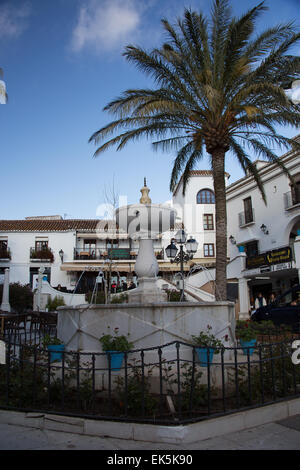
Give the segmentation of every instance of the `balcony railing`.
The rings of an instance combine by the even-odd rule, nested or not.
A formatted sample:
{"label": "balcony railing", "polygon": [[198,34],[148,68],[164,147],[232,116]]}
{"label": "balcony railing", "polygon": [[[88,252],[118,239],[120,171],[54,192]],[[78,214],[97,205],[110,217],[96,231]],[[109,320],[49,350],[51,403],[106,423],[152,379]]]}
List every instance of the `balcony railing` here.
{"label": "balcony railing", "polygon": [[89,248],[79,247],[81,248],[76,247],[74,250],[74,260],[97,260],[112,259],[116,260],[117,259],[124,260],[128,259],[129,260],[136,259],[137,255],[137,251],[132,250],[124,248],[114,249],[110,249],[106,250],[102,248]]}
{"label": "balcony railing", "polygon": [[0,247],[0,260],[9,259],[11,259],[11,253],[9,248],[3,248],[1,249]]}
{"label": "balcony railing", "polygon": [[295,191],[289,191],[291,192],[284,193],[284,204],[285,210],[287,210],[293,207],[298,204],[300,204],[300,193]]}
{"label": "balcony railing", "polygon": [[30,250],[30,260],[33,261],[40,261],[40,260],[44,261],[53,262],[54,260],[54,255],[51,249],[49,248],[37,249],[33,247],[31,247]]}
{"label": "balcony railing", "polygon": [[[102,248],[91,248],[76,247],[74,250],[74,260],[102,260],[106,259],[119,260],[135,260],[138,254],[138,250],[135,250],[127,248],[115,248],[106,250]],[[155,254],[156,258],[160,260],[164,259],[164,250],[155,250]]]}
{"label": "balcony railing", "polygon": [[248,224],[253,223],[254,223],[255,220],[254,215],[254,209],[252,208],[248,210],[240,213],[238,214],[239,222],[239,227],[242,227]]}

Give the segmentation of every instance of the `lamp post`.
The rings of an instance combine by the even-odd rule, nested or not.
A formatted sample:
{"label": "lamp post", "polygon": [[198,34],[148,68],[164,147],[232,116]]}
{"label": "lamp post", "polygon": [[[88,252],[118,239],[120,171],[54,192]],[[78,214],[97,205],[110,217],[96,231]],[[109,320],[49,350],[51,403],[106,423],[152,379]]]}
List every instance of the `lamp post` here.
{"label": "lamp post", "polygon": [[61,249],[59,252],[59,255],[61,259],[62,264],[63,263],[64,253],[65,252]]}
{"label": "lamp post", "polygon": [[[181,294],[180,301],[184,300],[184,262],[187,262],[192,259],[198,248],[198,242],[191,237],[187,241],[187,236],[184,230],[180,229],[176,234],[174,239],[172,239],[170,245],[165,249],[167,257],[171,259],[171,263],[180,263],[180,270],[182,281],[182,285],[180,290]],[[175,244],[179,244],[179,252],[177,255],[178,249]],[[186,253],[183,249],[184,245],[186,249]]]}

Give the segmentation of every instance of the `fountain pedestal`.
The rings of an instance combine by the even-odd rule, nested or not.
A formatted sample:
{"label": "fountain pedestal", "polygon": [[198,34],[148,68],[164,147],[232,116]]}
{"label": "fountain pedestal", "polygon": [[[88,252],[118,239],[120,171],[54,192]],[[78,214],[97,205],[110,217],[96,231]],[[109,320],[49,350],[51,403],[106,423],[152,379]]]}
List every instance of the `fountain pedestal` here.
{"label": "fountain pedestal", "polygon": [[154,253],[153,241],[157,238],[159,234],[170,229],[173,220],[175,216],[175,212],[171,207],[161,204],[152,204],[149,194],[149,190],[145,181],[144,186],[141,190],[142,196],[140,199],[140,204],[136,204],[122,207],[116,210],[116,216],[119,227],[128,233],[129,237],[133,239],[139,240],[139,251],[134,270],[138,278],[138,288],[128,292],[128,299],[129,303],[158,303],[167,301],[167,294],[158,287],[156,282],[159,269],[158,263]]}
{"label": "fountain pedestal", "polygon": [[150,303],[163,302],[167,301],[167,294],[157,287],[156,283],[157,275],[159,271],[159,267],[154,253],[153,244],[153,239],[144,238],[139,240],[139,251],[135,266],[135,271],[138,277],[139,283],[138,287],[132,291],[128,291],[128,303]]}

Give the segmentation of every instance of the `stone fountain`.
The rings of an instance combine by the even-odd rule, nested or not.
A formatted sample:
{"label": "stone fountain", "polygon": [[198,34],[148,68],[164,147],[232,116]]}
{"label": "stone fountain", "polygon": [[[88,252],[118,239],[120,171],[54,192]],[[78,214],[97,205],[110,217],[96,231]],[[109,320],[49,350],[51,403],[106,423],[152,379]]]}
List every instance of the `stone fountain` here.
{"label": "stone fountain", "polygon": [[137,259],[135,265],[135,272],[139,280],[138,288],[128,292],[129,303],[144,303],[163,302],[167,301],[167,295],[162,290],[158,288],[156,282],[159,269],[158,263],[154,253],[153,243],[160,233],[162,233],[170,229],[174,223],[176,213],[171,207],[163,204],[153,204],[149,196],[150,189],[146,186],[146,177],[144,180],[144,186],[141,190],[142,195],[140,199],[140,204],[135,204],[122,207],[116,210],[116,220],[120,230],[125,231],[132,240],[139,240],[139,249]]}
{"label": "stone fountain", "polygon": [[[130,238],[139,240],[139,251],[135,266],[135,272],[138,278],[138,287],[128,292],[128,303],[118,304],[85,305],[74,307],[58,307],[58,336],[65,344],[66,350],[79,351],[89,354],[103,352],[99,340],[102,335],[111,332],[117,327],[119,335],[130,335],[130,341],[134,343],[134,349],[158,347],[175,341],[190,342],[192,335],[197,335],[201,331],[205,331],[208,325],[212,325],[212,332],[228,346],[234,346],[235,315],[233,302],[168,302],[164,292],[157,287],[157,278],[159,267],[154,253],[153,244],[158,235],[169,230],[175,219],[175,212],[170,206],[163,204],[153,204],[149,196],[149,189],[144,180],[144,186],[141,190],[142,196],[138,204],[134,204],[121,207],[116,211],[116,220],[120,229],[129,234]],[[174,360],[174,347],[165,347],[163,359]],[[107,367],[107,360],[105,356],[96,356],[96,365],[99,369]],[[144,357],[151,361],[157,361],[157,351],[148,350]],[[191,360],[191,348],[187,347],[182,357]]]}

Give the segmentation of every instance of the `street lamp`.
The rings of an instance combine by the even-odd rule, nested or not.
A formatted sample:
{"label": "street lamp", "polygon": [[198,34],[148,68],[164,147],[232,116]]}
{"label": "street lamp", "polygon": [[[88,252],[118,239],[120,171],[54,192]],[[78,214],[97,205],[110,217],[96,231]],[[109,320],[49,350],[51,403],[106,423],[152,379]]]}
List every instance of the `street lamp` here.
{"label": "street lamp", "polygon": [[62,249],[59,251],[59,255],[61,259],[61,262],[63,262],[64,252]]}
{"label": "street lamp", "polygon": [[[187,240],[187,236],[184,230],[180,229],[176,234],[174,238],[169,245],[165,249],[167,257],[171,259],[171,263],[180,263],[180,271],[182,279],[181,294],[181,300],[184,300],[184,262],[187,262],[192,259],[198,248],[198,243],[195,239],[191,237]],[[177,255],[178,249],[175,244],[178,244],[180,248]],[[185,244],[186,252],[182,249]]]}

